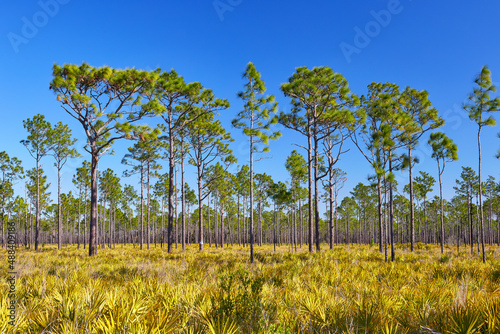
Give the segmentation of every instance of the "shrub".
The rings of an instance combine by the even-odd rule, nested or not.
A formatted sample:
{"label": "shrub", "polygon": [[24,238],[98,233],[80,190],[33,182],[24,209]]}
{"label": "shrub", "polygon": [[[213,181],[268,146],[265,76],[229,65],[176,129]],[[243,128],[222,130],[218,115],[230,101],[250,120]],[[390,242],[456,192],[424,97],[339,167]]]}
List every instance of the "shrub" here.
{"label": "shrub", "polygon": [[439,262],[442,263],[448,263],[450,259],[450,255],[446,254],[444,255],[443,255],[439,258]]}
{"label": "shrub", "polygon": [[211,298],[212,306],[212,316],[216,319],[228,318],[229,317],[233,318],[243,331],[251,333],[259,329],[259,320],[263,317],[264,307],[261,294],[264,282],[263,277],[251,277],[244,269],[239,268],[220,277],[220,282],[218,288],[215,293]]}

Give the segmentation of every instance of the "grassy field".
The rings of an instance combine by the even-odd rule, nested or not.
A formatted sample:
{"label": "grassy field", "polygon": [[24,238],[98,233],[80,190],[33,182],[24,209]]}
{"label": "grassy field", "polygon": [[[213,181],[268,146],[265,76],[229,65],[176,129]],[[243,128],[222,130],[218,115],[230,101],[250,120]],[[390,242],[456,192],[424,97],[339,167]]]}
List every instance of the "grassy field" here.
{"label": "grassy field", "polygon": [[[248,248],[228,247],[223,250],[212,247],[202,253],[196,251],[196,246],[189,246],[185,253],[168,254],[159,247],[140,251],[137,247],[117,245],[115,249],[100,250],[96,257],[88,258],[86,250],[67,247],[60,251],[46,245],[39,253],[19,249],[16,255],[16,318],[14,328],[8,324],[9,283],[4,279],[0,286],[0,333],[322,333],[428,333],[432,331],[447,333],[500,333],[500,248],[489,248],[487,264],[482,264],[479,258],[464,252],[457,254],[456,248],[449,248],[442,256],[437,247],[419,245],[414,255],[399,246],[395,263],[386,263],[375,246],[342,246],[312,254],[306,252],[288,253],[288,247],[282,247],[274,253],[271,246],[257,247],[256,261],[252,266],[248,260]],[[7,277],[8,267],[6,251],[1,250],[0,275]]]}

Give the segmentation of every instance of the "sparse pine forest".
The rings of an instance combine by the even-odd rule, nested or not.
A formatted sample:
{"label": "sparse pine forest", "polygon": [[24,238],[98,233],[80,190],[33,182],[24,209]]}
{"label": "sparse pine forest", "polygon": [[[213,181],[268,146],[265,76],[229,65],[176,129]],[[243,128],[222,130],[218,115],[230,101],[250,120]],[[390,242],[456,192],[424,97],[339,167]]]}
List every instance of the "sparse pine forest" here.
{"label": "sparse pine forest", "polygon": [[[9,284],[0,285],[0,333],[500,333],[500,183],[494,176],[482,174],[482,156],[496,154],[481,149],[481,142],[495,140],[481,135],[485,128],[497,125],[493,114],[500,106],[490,70],[485,65],[476,76],[462,110],[476,126],[475,141],[477,155],[463,160],[453,139],[440,129],[445,122],[425,91],[389,83],[371,83],[364,92],[352,92],[346,78],[328,67],[299,67],[279,89],[290,105],[279,107],[275,96],[268,94],[264,75],[250,62],[244,70],[241,87],[235,92],[244,106],[235,113],[229,102],[198,82],[187,82],[175,71],[101,68],[85,64],[54,65],[50,90],[60,104],[60,122],[52,124],[40,113],[23,121],[25,136],[17,148],[7,147],[0,154],[2,257],[8,259],[9,231],[16,231],[16,321],[8,324]],[[272,162],[273,143],[288,135],[296,139],[279,175],[263,173]],[[359,177],[342,168],[342,160],[348,158],[370,166],[365,175],[344,197],[346,178]],[[247,160],[239,162],[233,153],[231,132],[243,132],[248,148]],[[419,163],[417,149],[425,145],[436,169],[416,172]],[[102,157],[111,154],[127,168],[120,175],[101,161]],[[454,184],[444,184],[443,178],[456,163],[463,166]],[[46,170],[53,166],[57,172],[57,184],[50,184]],[[32,161],[20,161],[15,155],[18,150],[27,150]],[[84,134],[84,150],[77,150],[75,133]],[[0,265],[2,277],[12,271],[6,259]],[[67,161],[82,161],[79,167],[69,171]],[[130,146],[126,152],[114,150],[118,143]],[[64,178],[71,178],[72,188],[62,187]],[[232,128],[224,127],[222,119],[232,119]],[[395,174],[405,174],[404,184]]]}

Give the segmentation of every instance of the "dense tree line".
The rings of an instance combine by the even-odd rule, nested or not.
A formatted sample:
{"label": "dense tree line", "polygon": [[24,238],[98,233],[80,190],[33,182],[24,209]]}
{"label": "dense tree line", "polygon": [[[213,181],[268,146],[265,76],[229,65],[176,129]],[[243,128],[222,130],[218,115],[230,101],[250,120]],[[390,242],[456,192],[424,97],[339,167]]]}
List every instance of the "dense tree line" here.
{"label": "dense tree line", "polygon": [[[80,123],[86,135],[86,160],[73,173],[74,190],[61,192],[61,171],[68,160],[79,157],[71,129],[61,122],[53,126],[40,113],[22,122],[28,134],[22,142],[35,162],[35,168],[25,171],[20,160],[0,151],[2,244],[5,247],[5,222],[12,219],[18,226],[18,242],[38,251],[40,243],[74,244],[88,249],[91,256],[101,249],[127,243],[140,247],[165,247],[169,253],[180,244],[182,250],[190,243],[197,243],[202,252],[207,241],[209,246],[222,247],[228,244],[249,245],[251,262],[254,258],[254,244],[272,243],[278,245],[286,244],[294,251],[307,244],[309,251],[320,250],[321,242],[328,242],[330,248],[339,243],[377,243],[380,251],[394,260],[396,243],[407,243],[412,251],[423,244],[432,243],[440,244],[443,253],[445,245],[468,246],[471,253],[480,251],[485,262],[485,244],[500,243],[500,184],[490,175],[485,182],[481,175],[481,129],[496,123],[490,114],[500,108],[500,99],[491,96],[495,90],[487,66],[481,70],[465,107],[471,120],[478,124],[478,169],[463,167],[452,199],[443,199],[442,178],[446,165],[458,159],[457,146],[443,132],[435,131],[445,123],[428,98],[428,93],[407,87],[403,90],[391,83],[371,83],[365,95],[358,96],[350,90],[346,78],[327,67],[299,68],[280,89],[292,104],[291,111],[278,113],[274,95],[267,96],[264,82],[253,64],[249,63],[244,73],[245,87],[238,95],[245,104],[232,123],[250,139],[249,164],[240,166],[233,175],[228,168],[238,162],[229,147],[232,137],[217,118],[229,108],[229,101],[216,97],[212,91],[197,82],[187,83],[176,71],[94,68],[85,63],[81,65],[55,65],[50,86],[65,112]],[[296,144],[305,155],[294,149],[283,166],[290,175],[289,182],[275,182],[270,175],[254,173],[254,165],[269,149],[269,141],[280,137],[281,133],[272,128],[278,123],[302,136],[306,145]],[[346,179],[346,173],[336,166],[348,140],[352,141],[373,168],[373,176],[365,183],[359,182],[348,197],[337,197]],[[99,159],[110,151],[116,140],[130,140],[131,145],[121,162],[129,167],[122,176],[109,169],[99,171]],[[414,177],[413,168],[418,162],[413,152],[427,131],[437,169],[437,180],[426,171]],[[49,183],[40,162],[51,156],[58,171],[57,204],[50,203]],[[192,188],[185,181],[185,163],[196,168],[196,186]],[[396,170],[408,170],[408,185],[398,185],[393,175]],[[24,195],[15,195],[12,186],[20,181],[26,185]],[[128,176],[139,175],[139,185],[124,184]],[[428,194],[438,186],[440,197],[428,198]],[[137,125],[140,120],[159,124],[155,126]],[[325,204],[326,215],[320,216],[320,206]],[[162,160],[168,163],[162,174]]]}

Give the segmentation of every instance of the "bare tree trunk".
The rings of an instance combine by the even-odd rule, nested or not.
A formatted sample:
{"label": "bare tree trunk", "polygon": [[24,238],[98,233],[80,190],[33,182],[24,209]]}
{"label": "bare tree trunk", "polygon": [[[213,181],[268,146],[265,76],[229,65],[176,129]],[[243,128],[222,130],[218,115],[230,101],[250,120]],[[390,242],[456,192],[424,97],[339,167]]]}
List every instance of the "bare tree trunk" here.
{"label": "bare tree trunk", "polygon": [[409,187],[410,195],[409,193],[410,199],[410,246],[411,252],[414,252],[415,235],[414,216],[414,203],[413,184],[412,167],[411,144],[408,149],[408,155],[410,164],[409,165]]}
{"label": "bare tree trunk", "polygon": [[186,249],[186,241],[185,220],[185,187],[184,162],[184,152],[182,152],[181,161],[181,202],[182,219],[181,226],[181,237],[182,251],[184,252]]}
{"label": "bare tree trunk", "polygon": [[81,198],[82,192],[81,188],[81,184],[80,182],[79,189],[78,208],[78,230],[77,245],[77,249],[81,248],[80,247],[80,238],[81,232],[80,228],[81,222]]}
{"label": "bare tree trunk", "polygon": [[[168,202],[168,223],[167,234],[168,250],[168,254],[173,252],[172,246],[173,242],[173,225],[174,203],[174,139],[172,130],[170,125],[169,127],[169,179]],[[173,111],[169,110],[169,124],[172,124],[172,112]]]}
{"label": "bare tree trunk", "polygon": [[101,245],[101,249],[104,249],[105,247],[106,229],[105,230],[106,216],[106,204],[107,198],[105,194],[103,201],[103,204],[101,216],[101,231],[102,236],[100,236]]}
{"label": "bare tree trunk", "polygon": [[[441,212],[440,216],[441,230],[441,251],[442,255],[444,252],[444,240],[445,236],[444,225],[444,209],[443,202],[442,187],[442,183],[441,178],[442,172],[440,168],[439,159],[438,162],[438,172],[440,188],[440,208]],[[443,166],[443,171],[444,169],[444,164]]]}
{"label": "bare tree trunk", "polygon": [[259,246],[262,246],[262,240],[263,236],[262,233],[262,204],[260,200],[259,202]]}
{"label": "bare tree trunk", "polygon": [[129,217],[129,221],[130,235],[133,246],[135,249],[135,242],[133,233],[132,224],[132,218],[133,212],[131,208],[130,207],[130,212],[131,210]]}
{"label": "bare tree trunk", "polygon": [[467,191],[468,203],[467,207],[468,211],[468,218],[470,231],[469,238],[470,236],[471,255],[473,255],[473,228],[471,204],[471,199],[469,193],[469,186]]}
{"label": "bare tree trunk", "polygon": [[485,249],[484,233],[483,220],[483,214],[482,197],[482,193],[481,172],[481,144],[480,137],[481,127],[479,127],[478,134],[478,140],[479,162],[479,168],[478,172],[479,182],[479,195],[480,225],[481,241],[482,249],[482,260],[484,264],[486,262]]}
{"label": "bare tree trunk", "polygon": [[[96,253],[98,252],[100,233],[102,233],[102,222],[100,227],[99,222],[103,220],[99,218],[99,205],[97,201],[97,208],[96,213],[97,217],[96,224],[96,237],[95,241]],[[102,205],[101,208],[102,210]]]}
{"label": "bare tree trunk", "polygon": [[222,250],[224,247],[224,218],[223,205],[221,205],[221,210],[220,214],[221,220],[221,227],[220,246]]}
{"label": "bare tree trunk", "polygon": [[308,212],[309,234],[309,252],[312,253],[313,251],[313,192],[313,160],[312,156],[311,131],[311,122],[308,118],[308,191],[309,189],[308,198],[308,206],[309,214]]}
{"label": "bare tree trunk", "polygon": [[85,185],[84,190],[85,188],[84,203],[84,232],[83,237],[84,235],[83,242],[83,247],[85,250],[87,239],[86,241],[87,229],[87,192],[87,188]]}
{"label": "bare tree trunk", "polygon": [[112,215],[112,211],[113,203],[111,200],[109,204],[108,225],[108,248],[111,248],[112,246],[113,240],[112,242],[113,234],[113,228]]}
{"label": "bare tree trunk", "polygon": [[58,217],[58,250],[60,250],[62,246],[62,213],[61,192],[61,169],[59,165],[58,168]]}
{"label": "bare tree trunk", "polygon": [[314,137],[314,162],[315,160],[314,169],[314,187],[315,191],[314,196],[314,209],[315,229],[316,251],[320,251],[320,242],[319,219],[319,191],[318,187],[319,177],[318,172],[319,168],[318,145],[317,135],[315,132]]}
{"label": "bare tree trunk", "polygon": [[37,172],[36,181],[36,198],[35,219],[35,251],[38,251],[39,237],[40,222],[39,218],[40,204],[40,191],[39,176],[40,178],[39,171],[39,160],[37,157],[36,164],[36,174]]}
{"label": "bare tree trunk", "polygon": [[211,215],[210,214],[210,195],[209,193],[208,198],[207,212],[208,222],[208,231],[209,247],[211,247],[212,241],[211,225],[210,222]]}
{"label": "bare tree trunk", "polygon": [[[25,229],[24,242],[26,249],[28,246],[28,213],[29,212],[25,211]],[[27,198],[27,189],[25,186],[25,203],[28,203]]]}
{"label": "bare tree trunk", "polygon": [[385,203],[384,210],[384,237],[383,235],[384,241],[385,260],[387,263],[388,259],[388,251],[387,247],[388,241],[388,237],[387,208],[387,181],[384,175],[384,205]]}
{"label": "bare tree trunk", "polygon": [[218,213],[216,201],[216,197],[214,200],[214,216],[215,214],[214,221],[214,239],[215,237],[214,243],[216,248],[218,248],[219,243],[218,232]]}
{"label": "bare tree trunk", "polygon": [[98,161],[97,157],[93,153],[92,157],[91,168],[91,201],[90,206],[91,204],[90,226],[89,247],[89,256],[94,256],[97,252],[95,245],[96,237],[97,211],[98,182]]}
{"label": "bare tree trunk", "polygon": [[144,207],[143,209],[144,203],[143,195],[144,181],[144,171],[143,166],[141,161],[140,178],[140,193],[141,191],[140,198],[140,247],[141,251],[143,249],[144,239]]}
{"label": "bare tree trunk", "polygon": [[383,250],[383,234],[382,213],[382,194],[381,189],[382,191],[381,177],[377,175],[378,185],[377,183],[378,201],[378,211],[379,231],[379,250],[382,254]]}
{"label": "bare tree trunk", "polygon": [[[273,242],[274,252],[276,252],[276,226],[277,222],[276,218],[277,216],[276,207],[276,203],[274,203],[274,216],[273,233]],[[310,244],[310,248],[312,248],[312,244]]]}
{"label": "bare tree trunk", "polygon": [[[296,214],[297,212],[296,207],[294,207],[293,210],[293,239],[294,251],[297,252],[297,239],[296,222]],[[295,202],[294,205],[295,206]]]}
{"label": "bare tree trunk", "polygon": [[150,221],[151,217],[150,212],[150,166],[148,161],[147,164],[147,171],[146,169],[147,177],[147,182],[146,187],[147,185],[147,249],[149,249],[151,240],[150,239],[151,230]]}
{"label": "bare tree trunk", "polygon": [[477,194],[476,196],[476,234],[477,246],[477,250],[478,256],[480,253],[480,226],[479,207],[479,199]]}
{"label": "bare tree trunk", "polygon": [[329,183],[330,197],[329,202],[330,208],[329,217],[330,237],[330,249],[334,249],[334,233],[335,235],[334,227],[334,196],[335,198],[334,190],[333,177],[333,173],[334,172],[330,171],[330,178]]}
{"label": "bare tree trunk", "polygon": [[500,246],[500,211],[497,206],[497,223],[496,221],[497,225],[497,246]]}
{"label": "bare tree trunk", "polygon": [[240,224],[241,220],[240,211],[240,196],[238,193],[237,198],[237,235],[238,245],[241,246],[241,233]]}
{"label": "bare tree trunk", "polygon": [[[198,185],[198,200],[199,218],[198,225],[199,233],[198,231],[199,243],[199,251],[203,251],[204,247],[203,245],[204,241],[203,222],[203,206],[202,187],[201,170],[201,166],[198,162],[198,168],[197,166],[198,174],[198,181],[197,179]],[[209,218],[210,220],[210,215],[208,214]],[[210,227],[208,229],[210,232]]]}
{"label": "bare tree trunk", "polygon": [[346,244],[348,245],[350,244],[350,240],[349,236],[350,236],[349,230],[349,226],[350,224],[349,219],[350,211],[348,210],[346,210],[346,223],[346,236],[345,241],[346,239]]}
{"label": "bare tree trunk", "polygon": [[[253,263],[254,261],[254,223],[253,200],[253,138],[254,137],[250,136],[250,220],[249,224],[250,232],[250,262]],[[253,126],[253,122],[251,122],[252,127]]]}
{"label": "bare tree trunk", "polygon": [[427,213],[426,207],[427,201],[426,203],[426,199],[424,196],[424,206],[423,210],[424,218],[424,242],[425,244],[430,243],[430,234],[428,230]]}
{"label": "bare tree trunk", "polygon": [[299,236],[299,248],[301,248],[303,243],[303,237],[304,233],[303,228],[303,220],[301,202],[300,197],[298,201],[299,209],[299,220],[300,228],[299,226],[300,231]]}
{"label": "bare tree trunk", "polygon": [[[175,246],[176,250],[178,246],[178,227],[179,223],[178,218],[178,205],[177,196],[175,196],[175,215],[174,213],[175,221]],[[178,170],[176,165],[175,167],[174,186],[177,191],[177,180]]]}

